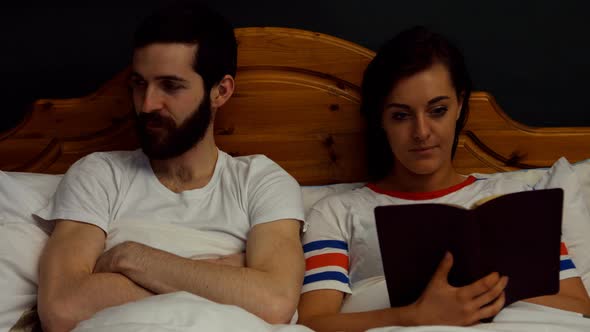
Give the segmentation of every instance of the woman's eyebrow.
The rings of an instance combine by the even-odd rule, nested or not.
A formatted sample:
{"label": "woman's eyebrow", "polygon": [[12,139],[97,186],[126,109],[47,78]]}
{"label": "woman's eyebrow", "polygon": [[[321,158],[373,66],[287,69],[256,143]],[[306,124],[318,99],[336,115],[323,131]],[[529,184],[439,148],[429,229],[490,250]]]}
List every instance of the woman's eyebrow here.
{"label": "woman's eyebrow", "polygon": [[436,97],[432,99],[428,102],[428,105],[430,105],[434,104],[443,100],[450,99],[448,96],[440,96]]}
{"label": "woman's eyebrow", "polygon": [[410,110],[410,106],[404,104],[396,103],[388,103],[385,108],[399,108],[403,109]]}

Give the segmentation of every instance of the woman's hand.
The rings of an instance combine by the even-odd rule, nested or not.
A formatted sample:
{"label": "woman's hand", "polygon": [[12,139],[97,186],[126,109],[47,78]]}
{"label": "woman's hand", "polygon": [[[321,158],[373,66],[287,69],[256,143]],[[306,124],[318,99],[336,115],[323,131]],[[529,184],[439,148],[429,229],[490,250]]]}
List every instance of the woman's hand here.
{"label": "woman's hand", "polygon": [[501,277],[495,272],[469,285],[462,287],[453,287],[448,282],[448,275],[453,263],[452,255],[447,252],[421,297],[413,304],[416,316],[415,318],[418,325],[472,325],[483,319],[495,316],[504,307],[505,299],[504,290],[508,281],[507,276]]}

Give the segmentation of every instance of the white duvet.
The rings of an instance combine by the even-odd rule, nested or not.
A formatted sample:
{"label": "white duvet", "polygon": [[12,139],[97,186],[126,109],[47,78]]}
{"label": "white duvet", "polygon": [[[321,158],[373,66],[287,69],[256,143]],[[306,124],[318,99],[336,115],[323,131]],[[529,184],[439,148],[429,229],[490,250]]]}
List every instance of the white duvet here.
{"label": "white duvet", "polygon": [[[194,295],[184,292],[156,296],[141,301],[107,309],[98,313],[92,318],[79,324],[74,332],[92,332],[113,331],[130,332],[141,331],[145,332],[158,331],[312,331],[302,325],[270,325],[255,316],[236,306],[220,305]],[[493,323],[476,325],[469,327],[432,326],[410,327],[391,327],[375,329],[369,331],[558,331],[590,331],[590,319],[581,316],[573,313],[526,303],[516,303],[506,308],[498,315]]]}
{"label": "white duvet", "polygon": [[[146,331],[311,331],[307,328],[300,325],[271,325],[237,306],[223,305],[215,303],[184,291],[147,298],[143,300],[103,310],[90,319],[79,324],[74,331]],[[12,280],[10,284],[1,284],[3,293],[0,299],[0,331],[7,331],[21,315],[23,311],[33,306],[36,300],[37,270],[38,257],[47,238],[46,234],[34,224],[22,223],[0,225],[0,256],[4,265],[13,268],[0,270],[1,280]],[[590,320],[574,313],[525,303],[516,303],[500,312],[493,323],[476,325],[468,328],[437,326],[413,327],[394,327],[374,329],[374,331],[527,331],[590,331]],[[346,312],[372,309],[370,305],[384,305],[380,302],[387,301],[384,279],[375,278],[353,286],[353,295],[346,300],[343,308]],[[115,233],[111,241],[124,241],[124,234],[133,234],[133,240],[141,240],[140,237],[145,236],[148,242],[159,227],[144,227],[140,230],[134,231],[131,226]],[[188,234],[184,228],[177,236],[166,236],[162,238],[174,239],[169,248],[179,252],[184,250],[183,243],[193,242],[199,234]],[[172,228],[167,232],[175,232]]]}

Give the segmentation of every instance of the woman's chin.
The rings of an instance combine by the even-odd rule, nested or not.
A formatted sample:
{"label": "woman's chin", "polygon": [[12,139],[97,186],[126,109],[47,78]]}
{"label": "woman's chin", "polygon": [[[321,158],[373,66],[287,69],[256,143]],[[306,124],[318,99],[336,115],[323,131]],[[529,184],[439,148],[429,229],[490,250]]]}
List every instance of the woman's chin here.
{"label": "woman's chin", "polygon": [[421,161],[413,162],[412,165],[408,165],[407,169],[411,172],[417,175],[422,175],[424,176],[433,174],[437,172],[440,168],[440,164],[437,162],[433,160],[419,160]]}

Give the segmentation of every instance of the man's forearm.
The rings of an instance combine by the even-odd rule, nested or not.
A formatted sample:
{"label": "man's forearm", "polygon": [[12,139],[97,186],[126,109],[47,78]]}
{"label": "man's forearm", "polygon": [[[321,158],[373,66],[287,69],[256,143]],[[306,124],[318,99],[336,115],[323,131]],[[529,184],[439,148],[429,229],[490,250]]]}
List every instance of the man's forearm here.
{"label": "man's forearm", "polygon": [[150,293],[119,273],[93,273],[95,262],[104,249],[105,234],[99,227],[79,222],[67,220],[58,220],[54,230],[46,245],[39,262],[38,312],[45,331],[67,331],[73,328],[79,322],[92,316],[97,312],[107,307],[121,304],[148,296]]}
{"label": "man's forearm", "polygon": [[54,284],[52,288],[47,285],[40,284],[38,304],[40,318],[46,330],[51,331],[69,330],[75,327],[80,321],[90,318],[97,312],[103,309],[141,299],[153,294],[135,283],[123,275],[116,273],[96,273],[88,275],[69,279],[67,283],[60,279],[60,285]]}
{"label": "man's forearm", "polygon": [[[142,257],[138,259],[131,259],[135,262],[121,263],[121,272],[135,282],[155,293],[167,293],[184,290],[193,293],[219,303],[237,305],[272,323],[283,323],[288,322],[296,308],[299,289],[293,291],[285,287],[277,275],[251,268],[230,266],[201,261],[191,260],[149,247],[142,247],[143,252],[139,254],[135,253],[132,257]],[[292,307],[291,314],[285,313],[285,306]]]}

